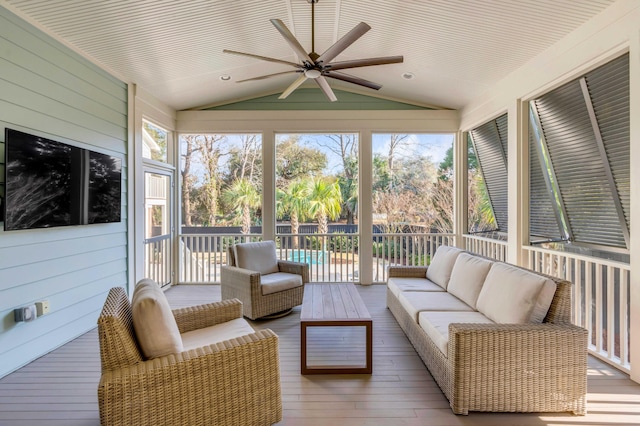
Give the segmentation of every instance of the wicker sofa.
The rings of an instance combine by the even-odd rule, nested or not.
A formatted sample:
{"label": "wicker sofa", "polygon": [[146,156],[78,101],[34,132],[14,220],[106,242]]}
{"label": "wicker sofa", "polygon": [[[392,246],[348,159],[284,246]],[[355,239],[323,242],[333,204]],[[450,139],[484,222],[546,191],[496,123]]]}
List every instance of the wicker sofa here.
{"label": "wicker sofa", "polygon": [[[587,331],[570,323],[571,283],[501,262],[497,262],[442,245],[437,251],[429,267],[390,266],[388,272],[387,305],[447,398],[454,413],[466,415],[470,411],[511,412],[550,412],[569,411],[581,416],[586,413],[587,367]],[[544,286],[544,290],[531,287],[534,282]]]}
{"label": "wicker sofa", "polygon": [[[229,300],[170,311],[182,338],[183,350],[150,358],[141,345],[144,328],[134,327],[134,311],[124,288],[118,287],[110,290],[98,321],[98,327],[102,372],[98,388],[98,399],[101,425],[150,425],[270,425],[282,420],[282,408],[278,345],[278,337],[269,329],[254,332],[242,317],[242,306],[238,300]],[[211,339],[211,332],[223,335],[222,339]],[[161,332],[146,338],[164,338]],[[237,332],[249,326],[251,333]]]}

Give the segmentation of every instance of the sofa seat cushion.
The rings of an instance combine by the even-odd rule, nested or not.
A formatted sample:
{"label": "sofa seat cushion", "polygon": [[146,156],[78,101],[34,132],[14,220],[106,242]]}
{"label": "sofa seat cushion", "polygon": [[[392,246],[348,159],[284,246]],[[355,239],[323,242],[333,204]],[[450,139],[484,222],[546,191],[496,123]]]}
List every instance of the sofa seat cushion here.
{"label": "sofa seat cushion", "polygon": [[423,311],[473,311],[473,309],[449,293],[445,292],[403,292],[399,295],[398,300],[407,313],[417,322],[419,313]]}
{"label": "sofa seat cushion", "polygon": [[459,254],[463,253],[463,251],[457,248],[449,246],[440,246],[431,260],[431,262],[427,269],[426,278],[437,284],[441,287],[446,290],[450,279],[452,270]]}
{"label": "sofa seat cushion", "polygon": [[177,323],[167,300],[163,292],[155,282],[149,279],[143,279],[135,287],[131,305],[134,330],[140,348],[147,360],[174,353],[182,352],[183,346]]}
{"label": "sofa seat cushion", "polygon": [[556,283],[550,279],[534,273],[503,263],[494,263],[487,276],[477,301],[477,310],[497,323],[540,323],[544,320],[556,290]]}
{"label": "sofa seat cushion", "polygon": [[435,291],[444,292],[444,289],[431,281],[425,278],[397,277],[388,277],[387,286],[391,293],[397,298],[402,291],[423,291],[430,292]]}
{"label": "sofa seat cushion", "polygon": [[241,318],[237,318],[230,321],[203,328],[190,331],[182,334],[182,343],[185,351],[199,348],[224,341],[254,333],[255,331],[245,319]]}
{"label": "sofa seat cushion", "polygon": [[437,311],[422,311],[418,317],[418,323],[432,341],[445,356],[448,356],[449,324],[456,323],[481,323],[490,324],[495,322],[478,312],[472,311],[451,311],[447,312]]}
{"label": "sofa seat cushion", "polygon": [[448,292],[457,297],[473,308],[476,309],[476,303],[486,277],[493,264],[492,261],[466,253],[462,253],[458,256],[453,268],[447,289]]}
{"label": "sofa seat cushion", "polygon": [[261,275],[261,290],[263,295],[271,294],[301,286],[303,285],[302,279],[301,275],[282,272],[278,272],[264,275]]}
{"label": "sofa seat cushion", "polygon": [[279,272],[278,261],[276,253],[275,241],[264,241],[262,242],[256,242],[236,244],[234,247],[235,251],[235,261],[237,267],[254,271],[264,274]]}

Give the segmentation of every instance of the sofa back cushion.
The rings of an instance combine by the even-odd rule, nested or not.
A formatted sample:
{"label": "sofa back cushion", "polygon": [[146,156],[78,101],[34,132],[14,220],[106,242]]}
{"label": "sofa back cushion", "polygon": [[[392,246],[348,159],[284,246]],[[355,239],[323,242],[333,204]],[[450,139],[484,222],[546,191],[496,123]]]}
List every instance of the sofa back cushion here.
{"label": "sofa back cushion", "polygon": [[507,264],[495,262],[491,268],[486,278],[477,300],[477,310],[492,320],[498,323],[541,323],[544,319],[552,301],[556,288],[555,282],[543,276]]}
{"label": "sofa back cushion", "polygon": [[278,261],[276,253],[275,241],[264,241],[262,242],[243,243],[235,245],[235,262],[237,267],[258,272],[262,275],[272,273],[279,272]]}
{"label": "sofa back cushion", "polygon": [[154,281],[145,278],[137,284],[133,294],[132,307],[133,325],[140,349],[146,358],[150,359],[174,353],[183,352],[183,344],[177,324],[164,293]]}
{"label": "sofa back cushion", "polygon": [[449,246],[440,246],[433,257],[426,273],[426,278],[427,278],[441,287],[446,290],[451,276],[451,273],[458,255],[464,251],[457,248]]}
{"label": "sofa back cushion", "polygon": [[475,309],[478,297],[488,273],[494,262],[483,258],[466,253],[461,253],[457,258],[451,273],[451,276],[447,287],[447,291],[461,300],[471,307]]}

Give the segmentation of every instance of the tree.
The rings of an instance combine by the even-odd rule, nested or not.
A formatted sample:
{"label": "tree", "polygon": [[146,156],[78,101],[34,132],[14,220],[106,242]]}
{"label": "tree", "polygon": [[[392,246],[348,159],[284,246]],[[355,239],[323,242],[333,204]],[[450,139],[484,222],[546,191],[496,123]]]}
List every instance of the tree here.
{"label": "tree", "polygon": [[342,165],[341,171],[337,172],[339,185],[340,185],[343,200],[342,211],[346,213],[346,219],[348,224],[352,224],[356,221],[354,219],[357,213],[358,203],[358,142],[356,134],[331,134],[326,136],[317,143],[340,158]]}
{"label": "tree", "polygon": [[251,220],[251,209],[255,209],[261,206],[261,195],[254,185],[246,178],[236,180],[229,188],[224,191],[223,196],[226,202],[232,206],[240,216],[242,225],[242,234],[250,234]]}
{"label": "tree", "polygon": [[239,146],[232,148],[229,152],[230,155],[227,164],[228,169],[224,180],[229,184],[238,179],[242,179],[246,178],[251,182],[258,185],[262,179],[261,142],[260,135],[252,134],[244,134],[239,136]]}
{"label": "tree", "polygon": [[[277,217],[282,218],[288,215],[291,226],[291,234],[297,235],[299,232],[300,220],[306,220],[309,209],[309,204],[310,186],[309,182],[302,179],[298,179],[289,183],[288,187],[284,189],[277,189]],[[297,249],[298,243],[298,237],[293,237],[293,247]]]}
{"label": "tree", "polygon": [[318,232],[321,234],[328,234],[328,219],[334,220],[338,218],[341,211],[342,195],[337,181],[330,182],[326,179],[318,178],[309,181],[310,188],[309,195],[309,208],[308,212],[310,216],[316,218],[318,222]]}
{"label": "tree", "polygon": [[290,137],[278,143],[276,149],[277,153],[276,162],[276,167],[277,185],[281,188],[285,188],[289,182],[304,177],[314,177],[321,176],[323,170],[327,164],[327,158],[325,154],[316,148],[304,147],[299,144],[299,136],[290,136]]}
{"label": "tree", "polygon": [[389,189],[391,190],[394,185],[395,165],[396,155],[400,149],[402,145],[408,141],[409,135],[407,134],[399,135],[401,134],[391,134],[389,141],[388,156],[387,156],[389,175]]}
{"label": "tree", "polygon": [[354,224],[355,220],[354,219],[357,214],[358,208],[358,160],[352,157],[345,160],[345,167],[343,175],[338,178],[338,183],[340,187],[343,203],[342,208],[346,213],[347,224]]}
{"label": "tree", "polygon": [[197,148],[201,155],[204,169],[203,183],[199,197],[207,216],[206,222],[211,226],[215,226],[218,209],[219,185],[219,161],[223,153],[221,149],[221,144],[225,139],[224,135],[205,134],[207,135],[197,135],[194,139]]}
{"label": "tree", "polygon": [[185,226],[192,226],[192,209],[191,192],[193,191],[196,179],[191,173],[192,156],[201,149],[196,145],[195,141],[196,135],[185,135],[181,137],[184,155],[182,155],[183,161],[181,173],[182,179],[182,189],[181,193],[182,201],[182,215]]}

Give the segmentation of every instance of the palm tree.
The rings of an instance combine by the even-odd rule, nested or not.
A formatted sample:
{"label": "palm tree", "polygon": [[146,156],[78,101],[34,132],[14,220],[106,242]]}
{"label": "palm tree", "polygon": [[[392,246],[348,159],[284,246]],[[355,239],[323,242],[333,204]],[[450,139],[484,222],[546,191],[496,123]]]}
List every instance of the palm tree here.
{"label": "palm tree", "polygon": [[235,180],[231,186],[224,192],[225,201],[240,213],[242,224],[242,234],[249,234],[251,225],[251,210],[261,206],[261,195],[253,184],[246,178],[245,178]]}
{"label": "palm tree", "polygon": [[[299,234],[299,230],[300,220],[306,219],[309,208],[308,198],[310,193],[310,186],[308,182],[299,178],[289,183],[288,187],[285,190],[277,189],[277,215],[280,219],[288,214],[291,226],[291,234]],[[298,237],[293,237],[293,248],[298,248]]]}
{"label": "palm tree", "polygon": [[325,179],[320,178],[309,181],[310,188],[309,199],[309,215],[317,219],[318,223],[318,232],[321,234],[328,234],[328,219],[334,220],[338,218],[341,212],[342,198],[340,187],[337,181],[331,182]]}

